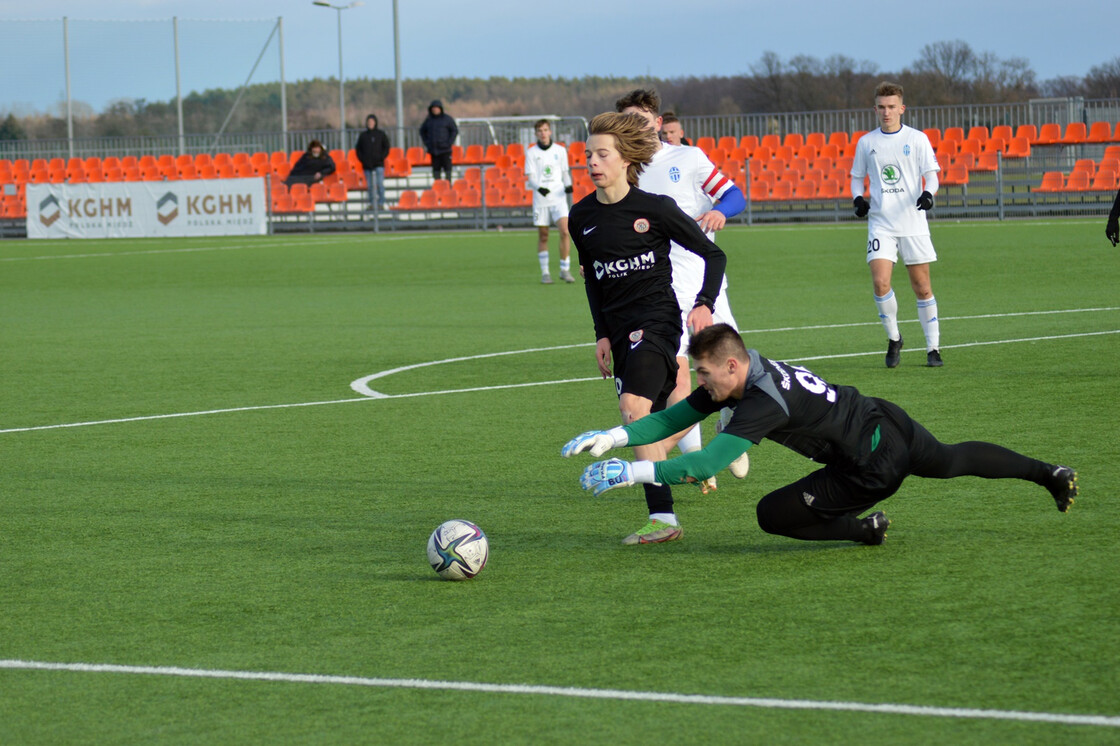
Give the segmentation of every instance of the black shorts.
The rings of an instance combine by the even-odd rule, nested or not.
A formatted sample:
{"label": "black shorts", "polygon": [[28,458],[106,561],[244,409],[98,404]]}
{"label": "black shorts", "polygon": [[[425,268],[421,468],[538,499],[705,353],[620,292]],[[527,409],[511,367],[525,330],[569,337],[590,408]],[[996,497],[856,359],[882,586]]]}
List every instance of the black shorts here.
{"label": "black shorts", "polygon": [[671,329],[645,329],[632,332],[626,337],[611,344],[616,391],[619,396],[625,393],[643,397],[654,403],[652,411],[663,409],[670,393],[674,389],[678,367],[675,354],[679,343],[679,332],[674,340]]}
{"label": "black shorts", "polygon": [[864,454],[856,461],[829,464],[779,491],[790,490],[807,506],[819,512],[831,515],[862,512],[895,493],[912,470],[913,461],[925,458],[923,454],[940,445],[927,431],[898,406],[885,400],[877,400],[882,415],[870,421],[862,434]]}

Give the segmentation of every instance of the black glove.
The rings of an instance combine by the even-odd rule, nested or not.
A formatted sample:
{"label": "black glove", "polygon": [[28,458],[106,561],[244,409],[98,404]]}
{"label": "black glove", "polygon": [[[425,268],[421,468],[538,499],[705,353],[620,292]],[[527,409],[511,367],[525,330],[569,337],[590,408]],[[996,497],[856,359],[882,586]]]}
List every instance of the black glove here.
{"label": "black glove", "polygon": [[861,218],[867,216],[870,208],[869,202],[861,195],[854,197],[853,204],[855,209],[854,213],[856,217]]}
{"label": "black glove", "polygon": [[541,187],[536,190],[543,196],[547,196],[550,192],[549,188]]}
{"label": "black glove", "polygon": [[1120,221],[1115,217],[1110,217],[1106,224],[1106,237],[1111,241],[1113,246],[1116,246],[1120,241]]}
{"label": "black glove", "polygon": [[929,210],[933,208],[934,204],[934,196],[928,191],[923,191],[916,202],[916,206],[918,210]]}
{"label": "black glove", "polygon": [[565,187],[565,194],[572,194],[573,192],[573,186],[569,185]]}

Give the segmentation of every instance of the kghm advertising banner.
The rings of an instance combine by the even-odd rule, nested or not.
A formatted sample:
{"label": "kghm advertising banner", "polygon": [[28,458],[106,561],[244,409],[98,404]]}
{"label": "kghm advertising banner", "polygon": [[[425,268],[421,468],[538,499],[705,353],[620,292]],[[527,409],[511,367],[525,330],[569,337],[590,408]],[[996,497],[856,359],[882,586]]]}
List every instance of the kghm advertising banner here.
{"label": "kghm advertising banner", "polygon": [[76,184],[27,184],[27,233],[29,238],[101,238],[264,234],[267,230],[267,205],[263,178],[234,179]]}

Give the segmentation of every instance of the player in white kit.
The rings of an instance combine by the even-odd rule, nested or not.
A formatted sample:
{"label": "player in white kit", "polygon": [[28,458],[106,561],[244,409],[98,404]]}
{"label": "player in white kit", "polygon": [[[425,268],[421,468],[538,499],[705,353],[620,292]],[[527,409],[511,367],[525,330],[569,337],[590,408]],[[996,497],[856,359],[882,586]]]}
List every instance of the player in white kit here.
{"label": "player in white kit", "polygon": [[[698,147],[663,144],[639,176],[639,188],[650,193],[670,196],[684,212],[695,219],[709,238],[725,225],[727,219],[740,213],[746,206],[745,198],[732,179],[723,174]],[[678,371],[676,386],[668,400],[669,407],[686,397],[692,392],[691,369],[687,354],[688,336],[700,330],[689,328],[686,319],[703,281],[704,262],[674,242],[669,253],[673,269],[673,287],[681,310],[683,334],[677,355]],[[661,131],[660,98],[655,91],[638,89],[616,100],[616,111],[641,115],[655,132]],[[713,323],[725,323],[738,330],[727,297],[727,281],[725,275],[712,312]],[[683,434],[677,444],[684,454],[702,449],[700,428],[696,425]],[[715,487],[714,476],[700,485],[704,494]],[[741,462],[732,470],[737,476],[744,467]]]}
{"label": "player in white kit", "polygon": [[[931,288],[929,264],[937,259],[930,235],[926,213],[933,205],[938,186],[937,174],[940,169],[930,142],[923,132],[902,124],[901,117],[905,110],[902,86],[884,81],[875,90],[875,108],[881,127],[864,135],[858,142],[850,175],[856,217],[869,216],[867,255],[877,309],[888,337],[888,348],[885,360],[887,368],[898,367],[903,342],[898,326],[898,303],[891,285],[891,273],[900,255],[907,268],[911,285],[917,300],[918,314],[926,341],[928,367],[939,367],[943,364],[939,350],[939,326],[937,304]],[[869,178],[870,203],[863,196],[864,176]]]}
{"label": "player in white kit", "polygon": [[568,219],[569,211],[567,197],[573,191],[566,149],[553,143],[550,123],[545,119],[540,119],[533,125],[538,141],[525,152],[525,171],[527,187],[532,193],[533,224],[538,227],[538,256],[543,284],[552,284],[549,268],[549,226],[555,222],[559,233],[560,279],[571,284],[575,280],[570,271],[570,235],[568,229]]}

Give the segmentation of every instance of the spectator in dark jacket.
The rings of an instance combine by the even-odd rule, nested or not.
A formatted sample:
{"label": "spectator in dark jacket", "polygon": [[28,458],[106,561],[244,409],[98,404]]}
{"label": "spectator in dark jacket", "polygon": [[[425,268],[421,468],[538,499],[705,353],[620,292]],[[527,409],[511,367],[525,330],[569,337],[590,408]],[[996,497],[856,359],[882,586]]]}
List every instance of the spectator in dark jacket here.
{"label": "spectator in dark jacket", "polygon": [[451,161],[452,149],[459,132],[455,120],[449,115],[444,112],[442,102],[434,99],[428,107],[428,115],[420,127],[420,136],[431,158],[434,178],[439,179],[442,171],[447,180],[451,181]]}
{"label": "spectator in dark jacket", "polygon": [[378,128],[377,115],[369,114],[366,119],[366,130],[359,135],[354,147],[356,155],[365,173],[368,189],[368,206],[371,211],[380,206],[383,210],[386,206],[384,177],[384,162],[390,151],[390,142],[388,136]]}
{"label": "spectator in dark jacket", "polygon": [[336,170],[336,166],[332,158],[325,152],[322,144],[317,140],[312,140],[309,144],[307,150],[293,166],[285,182],[289,186],[299,183],[310,185],[321,181]]}

